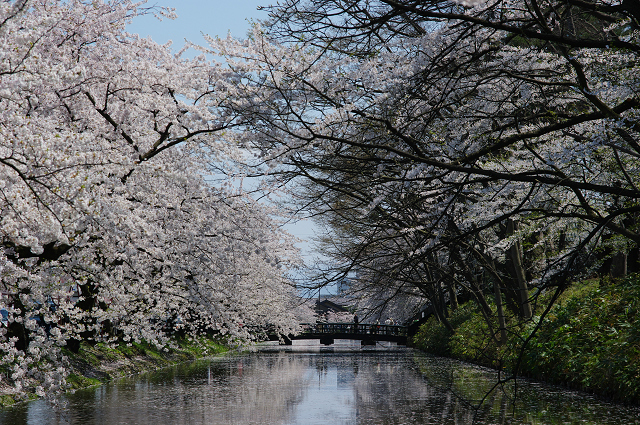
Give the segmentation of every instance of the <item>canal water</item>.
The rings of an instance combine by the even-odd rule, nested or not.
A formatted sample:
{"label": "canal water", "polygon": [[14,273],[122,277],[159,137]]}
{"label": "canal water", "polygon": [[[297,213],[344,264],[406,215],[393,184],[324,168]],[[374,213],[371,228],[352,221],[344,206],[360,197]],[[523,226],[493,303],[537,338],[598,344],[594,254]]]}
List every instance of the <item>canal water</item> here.
{"label": "canal water", "polygon": [[360,347],[359,342],[340,341],[326,348],[312,341],[307,345],[295,345],[291,347],[262,346],[253,351],[197,361],[150,373],[122,379],[100,386],[68,394],[54,402],[39,400],[0,411],[0,424],[126,424],[153,425],[176,424],[267,424],[271,425],[406,424],[466,425],[473,424],[640,424],[640,409],[610,404],[584,394],[522,380],[496,385],[498,377],[493,371],[395,346]]}

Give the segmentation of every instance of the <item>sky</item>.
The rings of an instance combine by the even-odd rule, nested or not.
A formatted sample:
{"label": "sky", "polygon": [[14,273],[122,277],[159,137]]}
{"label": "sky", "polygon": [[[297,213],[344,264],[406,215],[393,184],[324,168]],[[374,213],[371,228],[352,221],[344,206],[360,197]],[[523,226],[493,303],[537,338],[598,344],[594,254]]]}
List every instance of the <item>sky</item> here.
{"label": "sky", "polygon": [[270,4],[269,0],[161,0],[157,1],[151,0],[145,6],[164,6],[174,8],[178,16],[177,20],[170,20],[166,19],[159,21],[152,16],[144,16],[137,19],[128,27],[128,31],[143,36],[150,35],[156,42],[163,44],[170,40],[174,42],[173,48],[177,50],[184,45],[184,38],[197,44],[204,43],[202,32],[211,36],[226,37],[229,31],[233,37],[244,38],[250,26],[249,20],[264,19],[268,16],[266,11],[257,11],[258,6]]}
{"label": "sky", "polygon": [[[196,44],[206,44],[203,35],[226,37],[229,33],[235,38],[245,38],[253,20],[267,19],[267,11],[258,11],[258,6],[273,4],[276,0],[161,0],[157,1],[151,0],[144,6],[162,6],[174,8],[178,18],[174,20],[164,19],[160,21],[151,15],[136,18],[127,28],[128,33],[136,33],[143,37],[149,36],[158,43],[163,44],[173,41],[172,49],[177,52],[185,45],[185,39]],[[311,263],[316,256],[309,242],[313,236],[316,228],[311,222],[305,221],[287,225],[285,229],[297,237],[308,241],[304,243],[298,244],[307,263]]]}

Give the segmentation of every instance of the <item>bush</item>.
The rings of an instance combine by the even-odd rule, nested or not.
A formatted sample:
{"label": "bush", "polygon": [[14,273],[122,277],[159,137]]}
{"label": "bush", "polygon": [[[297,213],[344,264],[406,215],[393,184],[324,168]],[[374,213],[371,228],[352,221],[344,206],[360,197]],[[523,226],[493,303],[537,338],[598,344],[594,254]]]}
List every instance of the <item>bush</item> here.
{"label": "bush", "polygon": [[[424,324],[422,324],[413,339],[414,346],[422,350],[436,355],[445,356],[452,356],[450,344],[453,335],[435,316],[431,316]],[[471,303],[466,303],[451,313],[449,321],[455,329],[468,321],[473,317],[474,311],[474,305]]]}
{"label": "bush", "polygon": [[[477,308],[474,308],[468,319],[456,327],[456,332],[452,336],[449,344],[451,348],[452,355],[457,358],[486,366],[495,367],[501,367],[499,352],[499,348],[493,339],[488,326],[482,315]],[[494,332],[498,329],[497,323],[492,323]],[[467,303],[473,305],[473,303]]]}
{"label": "bush", "polygon": [[[623,281],[601,287],[593,281],[575,285],[563,294],[558,304],[553,307],[536,334],[525,348],[519,374],[550,382],[590,391],[622,401],[636,403],[640,401],[640,275],[634,275]],[[473,303],[467,303],[452,315],[451,321],[456,333],[451,333],[433,317],[422,325],[414,338],[414,345],[422,350],[438,355],[450,356],[464,360],[509,371],[515,367],[521,353],[522,344],[529,336],[540,317],[535,316],[533,321],[521,324],[510,318],[508,343],[498,346],[491,337],[487,324]]]}
{"label": "bush", "polygon": [[638,276],[633,276],[617,284],[593,289],[579,297],[571,297],[564,303],[555,307],[528,348],[523,359],[523,372],[533,377],[592,391],[624,401],[640,401],[640,320],[637,313],[640,308],[640,280]]}

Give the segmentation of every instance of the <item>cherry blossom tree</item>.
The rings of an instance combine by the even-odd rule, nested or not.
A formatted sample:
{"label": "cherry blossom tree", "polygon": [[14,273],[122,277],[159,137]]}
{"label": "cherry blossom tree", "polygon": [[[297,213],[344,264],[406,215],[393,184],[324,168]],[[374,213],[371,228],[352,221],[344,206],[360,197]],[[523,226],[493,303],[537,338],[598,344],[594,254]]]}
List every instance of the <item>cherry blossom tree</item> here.
{"label": "cherry blossom tree", "polygon": [[300,204],[313,206],[315,215],[326,215],[340,242],[327,238],[327,250],[340,264],[337,274],[365,270],[371,282],[399,288],[411,285],[428,296],[432,304],[453,302],[457,293],[475,298],[489,325],[497,315],[496,340],[505,341],[504,315],[507,308],[524,320],[531,318],[536,295],[553,288],[556,297],[574,279],[601,271],[617,276],[626,269],[638,270],[638,155],[638,50],[640,13],[635,2],[611,0],[501,0],[470,2],[396,0],[362,1],[311,0],[286,2],[270,8],[271,16],[249,41],[210,40],[210,51],[229,57],[229,67],[238,74],[224,107],[243,116],[240,139],[260,153],[255,167],[271,167],[273,180],[288,184],[297,179],[305,181]]}
{"label": "cherry blossom tree", "polygon": [[239,162],[246,153],[235,141],[224,139],[224,132],[238,124],[238,116],[217,107],[230,94],[220,81],[236,76],[202,56],[191,60],[171,52],[170,48],[125,32],[125,25],[141,13],[155,13],[171,19],[172,12],[124,0],[102,1],[14,0],[0,3],[0,218],[2,307],[7,316],[0,331],[0,350],[5,380],[19,392],[29,386],[41,395],[62,386],[65,372],[59,347],[77,350],[80,342],[145,340],[162,346],[173,331],[194,335],[205,332],[249,340],[257,329],[269,327],[288,334],[297,326],[290,308],[295,293],[286,272],[298,262],[292,238],[280,229],[275,208],[259,204],[229,180],[215,187],[209,176],[230,164]]}

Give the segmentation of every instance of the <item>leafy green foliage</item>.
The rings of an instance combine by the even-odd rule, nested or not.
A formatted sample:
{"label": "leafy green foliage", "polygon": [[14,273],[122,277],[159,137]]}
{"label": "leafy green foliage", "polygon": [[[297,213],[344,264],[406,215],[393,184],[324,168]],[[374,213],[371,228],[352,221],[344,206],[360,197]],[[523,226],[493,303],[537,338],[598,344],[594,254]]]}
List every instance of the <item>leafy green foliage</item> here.
{"label": "leafy green foliage", "polygon": [[[491,332],[487,323],[476,308],[472,316],[457,327],[454,335],[452,335],[450,342],[451,352],[454,357],[480,364],[493,367],[500,367],[500,347],[497,346],[492,339]],[[497,323],[492,323],[494,330],[497,329]]]}
{"label": "leafy green foliage", "polygon": [[633,276],[618,284],[593,289],[581,297],[571,297],[564,303],[553,309],[550,315],[532,341],[523,359],[523,372],[534,377],[583,389],[593,391],[625,401],[640,401],[640,321],[637,314],[640,307],[640,276]]}
{"label": "leafy green foliage", "polygon": [[74,389],[84,388],[91,386],[99,385],[103,382],[96,378],[91,378],[73,373],[67,376],[67,381],[69,388]]}
{"label": "leafy green foliage", "polygon": [[[640,309],[640,275],[634,275],[623,281],[600,286],[593,281],[575,285],[564,293],[541,324],[540,328],[524,349],[519,374],[596,393],[622,401],[636,403],[640,402],[640,319],[637,314]],[[415,346],[433,354],[450,356],[475,363],[512,371],[518,361],[522,345],[534,328],[540,316],[534,316],[534,320],[526,323],[509,325],[509,341],[499,346],[492,338],[487,324],[469,302],[460,308],[452,321],[456,333],[450,333],[433,318],[422,326],[414,339]]]}
{"label": "leafy green foliage", "polygon": [[[450,345],[450,341],[453,335],[448,329],[432,315],[420,328],[413,339],[414,346],[424,351],[434,354],[444,356],[452,355]],[[456,310],[452,312],[449,320],[453,327],[456,328],[469,321],[474,316],[475,308],[470,302],[461,306]]]}

